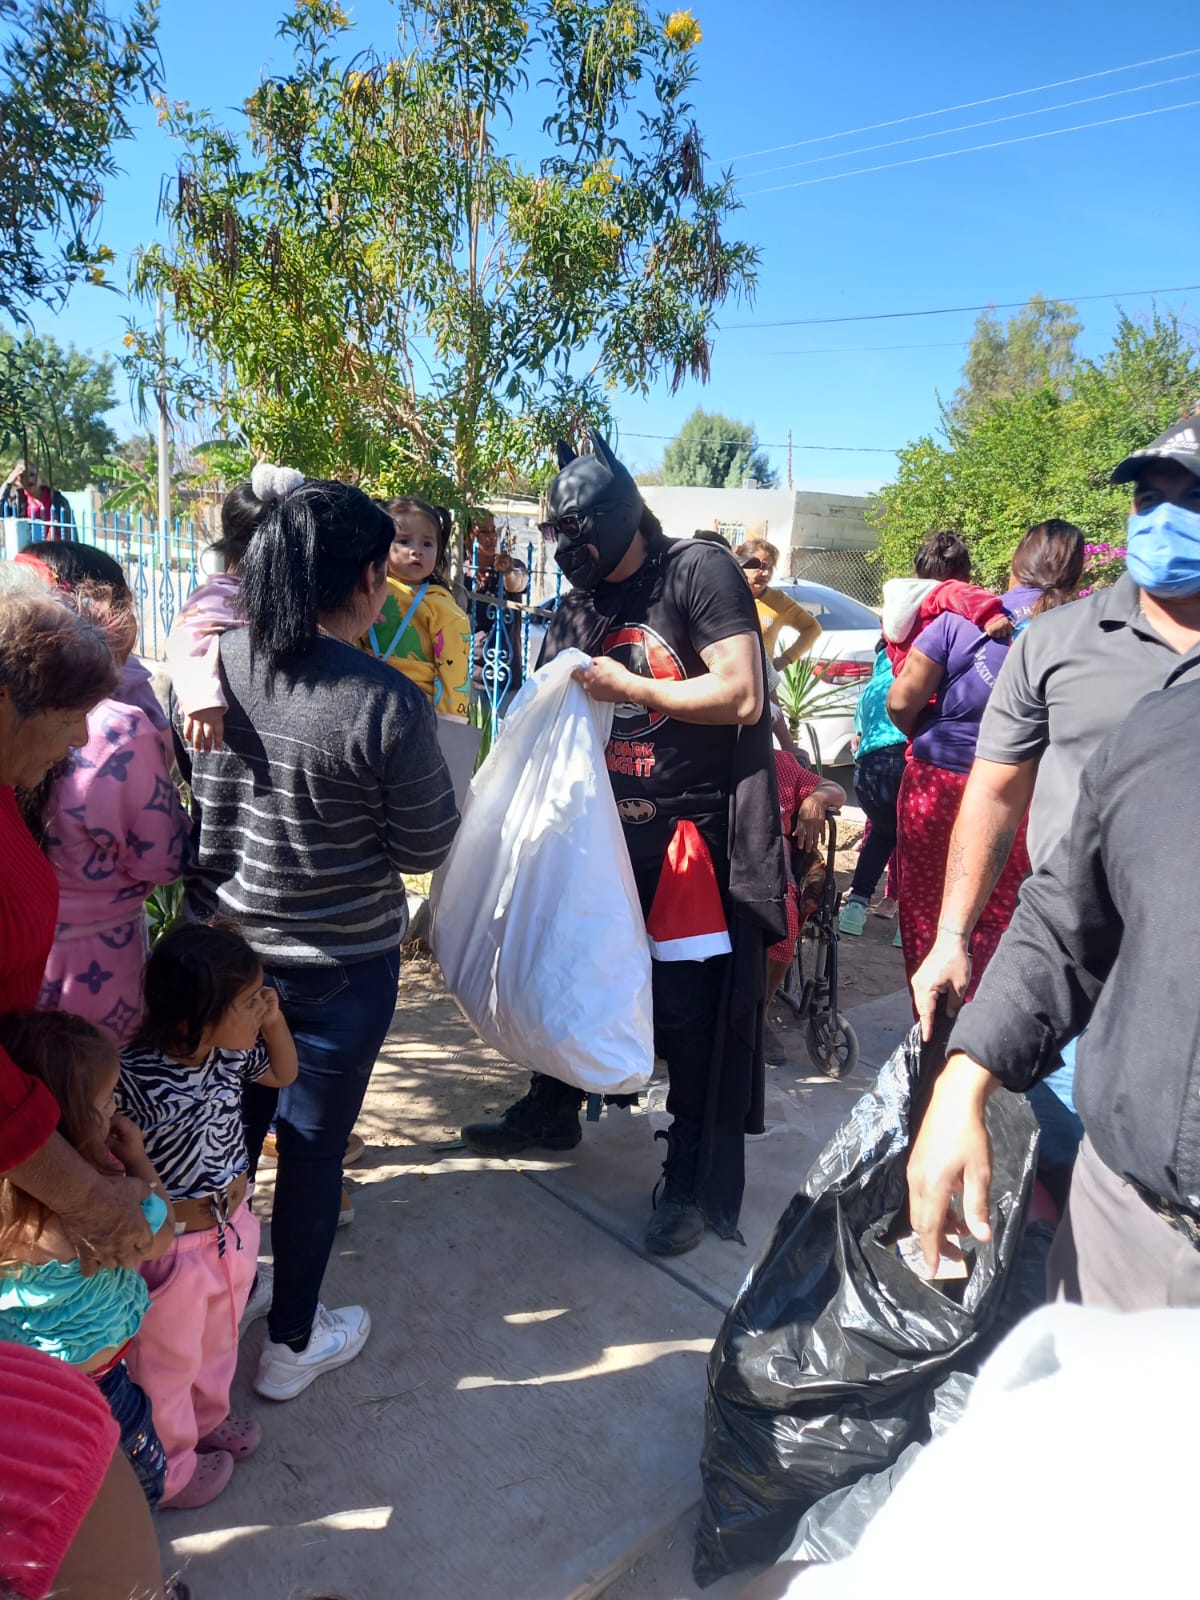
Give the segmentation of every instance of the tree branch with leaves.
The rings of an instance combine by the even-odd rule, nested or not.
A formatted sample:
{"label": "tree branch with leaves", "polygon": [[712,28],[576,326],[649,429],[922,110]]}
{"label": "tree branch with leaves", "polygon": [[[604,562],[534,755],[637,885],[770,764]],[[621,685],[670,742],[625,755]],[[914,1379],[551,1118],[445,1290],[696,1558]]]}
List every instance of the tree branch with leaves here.
{"label": "tree branch with leaves", "polygon": [[[170,240],[141,252],[133,281],[146,296],[164,290],[192,351],[167,374],[177,406],[212,409],[218,401],[214,373],[227,372],[227,416],[260,455],[385,491],[425,492],[465,513],[498,487],[542,472],[554,436],[608,421],[607,394],[708,376],[714,316],[723,303],[753,290],[758,251],[724,232],[737,204],[729,177],[709,178],[690,99],[700,28],[684,13],[658,18],[638,0],[398,0],[395,51],[359,48],[343,11],[329,0],[300,0],[278,30],[293,52],[293,68],[248,93],[244,126],[227,130],[208,113],[175,103],[160,113],[182,146],[178,177],[164,201]],[[130,328],[131,365],[148,390],[158,378],[153,334]]]}

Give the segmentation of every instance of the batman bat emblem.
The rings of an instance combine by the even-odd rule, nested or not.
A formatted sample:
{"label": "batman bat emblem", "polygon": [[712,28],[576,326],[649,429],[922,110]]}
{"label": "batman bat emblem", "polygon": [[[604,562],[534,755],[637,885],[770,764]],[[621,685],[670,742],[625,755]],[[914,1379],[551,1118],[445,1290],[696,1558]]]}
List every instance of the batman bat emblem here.
{"label": "batman bat emblem", "polygon": [[640,798],[627,798],[618,802],[617,808],[621,821],[626,824],[640,824],[648,822],[657,815],[657,808],[651,800]]}

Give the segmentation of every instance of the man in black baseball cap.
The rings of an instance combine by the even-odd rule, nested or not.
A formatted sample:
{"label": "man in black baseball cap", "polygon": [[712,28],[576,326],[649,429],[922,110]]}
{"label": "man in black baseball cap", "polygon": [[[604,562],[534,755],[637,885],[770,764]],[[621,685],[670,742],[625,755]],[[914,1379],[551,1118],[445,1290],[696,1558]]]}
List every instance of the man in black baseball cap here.
{"label": "man in black baseball cap", "polygon": [[[1035,619],[1013,644],[991,695],[950,849],[958,868],[943,897],[937,942],[913,981],[914,999],[928,1031],[940,994],[954,1010],[970,976],[969,941],[974,921],[1006,859],[1015,829],[1030,803],[1029,849],[1039,884],[1068,841],[1072,861],[1097,847],[1098,814],[1075,810],[1085,767],[1106,739],[1115,757],[1125,744],[1143,757],[1138,783],[1125,798],[1137,812],[1137,826],[1162,850],[1149,817],[1176,814],[1164,769],[1145,749],[1142,726],[1150,692],[1200,680],[1200,416],[1179,421],[1148,445],[1126,456],[1110,475],[1114,484],[1133,484],[1133,506],[1127,523],[1127,571],[1112,587]],[[1140,1309],[1147,1276],[1138,1270],[1143,1199],[1104,1164],[1113,1160],[1107,1129],[1109,1111],[1151,1139],[1171,1135],[1169,1098],[1131,1082],[1120,1107],[1100,1105],[1083,1075],[1084,1121],[1097,1137],[1083,1142],[1071,1203],[1071,1226],[1062,1230],[1051,1261],[1051,1290],[1096,1300],[1096,1261],[1107,1281],[1126,1284],[1126,1299],[1114,1294],[1105,1303]],[[956,1093],[972,1072],[952,1063],[909,1167],[914,1220],[931,1250],[943,1225],[945,1187],[974,1119],[966,1112],[956,1133]],[[1013,1040],[1020,1034],[1019,1006],[997,1005],[997,978],[1012,966],[1005,953],[1029,918],[1020,912],[985,980],[990,1013],[968,1011],[954,1040],[978,1062],[996,1061],[994,1031],[1001,1014]],[[1171,945],[1184,929],[1159,893],[1153,913]],[[1187,1225],[1200,1224],[1200,1195],[1193,1190],[1171,1198]],[[1045,1051],[1022,1085],[1040,1093],[1054,1061]],[[1059,981],[1061,948],[1048,939],[1041,951],[1048,982]],[[1161,753],[1170,766],[1190,744],[1185,717],[1178,722],[1177,746]],[[1109,865],[1127,880],[1141,872],[1128,848]],[[1081,1197],[1099,1191],[1112,1201],[1107,1221]],[[1159,1197],[1171,1184],[1142,1170],[1133,1174]],[[1198,701],[1195,693],[1169,702],[1185,709]],[[1062,1055],[1073,1063],[1075,1040],[1068,1039]],[[1086,1022],[1086,1007],[1079,1007],[1071,1022]]]}

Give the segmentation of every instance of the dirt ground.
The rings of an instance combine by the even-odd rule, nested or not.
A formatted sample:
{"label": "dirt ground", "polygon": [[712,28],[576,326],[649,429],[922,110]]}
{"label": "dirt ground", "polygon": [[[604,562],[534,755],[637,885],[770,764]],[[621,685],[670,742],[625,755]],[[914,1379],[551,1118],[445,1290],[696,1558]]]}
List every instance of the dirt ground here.
{"label": "dirt ground", "polygon": [[[864,933],[856,938],[843,938],[839,943],[840,982],[845,991],[845,999],[839,1007],[844,1012],[854,1005],[895,992],[905,986],[902,953],[891,944],[897,929],[897,921],[869,915]],[[838,883],[844,895],[848,889],[857,861],[863,828],[847,822],[841,830],[836,860]],[[877,906],[885,884],[881,883],[874,902]]]}

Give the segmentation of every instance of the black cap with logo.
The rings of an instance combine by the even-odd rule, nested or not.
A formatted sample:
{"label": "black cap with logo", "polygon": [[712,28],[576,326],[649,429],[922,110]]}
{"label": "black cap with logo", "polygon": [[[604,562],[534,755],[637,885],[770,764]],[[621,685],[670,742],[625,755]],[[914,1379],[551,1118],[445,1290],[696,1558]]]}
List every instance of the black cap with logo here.
{"label": "black cap with logo", "polygon": [[1130,454],[1111,472],[1110,483],[1117,485],[1134,481],[1143,467],[1157,460],[1171,460],[1182,466],[1200,479],[1200,416],[1192,416],[1175,424],[1146,447]]}

